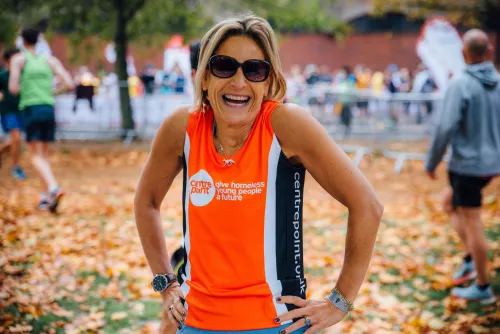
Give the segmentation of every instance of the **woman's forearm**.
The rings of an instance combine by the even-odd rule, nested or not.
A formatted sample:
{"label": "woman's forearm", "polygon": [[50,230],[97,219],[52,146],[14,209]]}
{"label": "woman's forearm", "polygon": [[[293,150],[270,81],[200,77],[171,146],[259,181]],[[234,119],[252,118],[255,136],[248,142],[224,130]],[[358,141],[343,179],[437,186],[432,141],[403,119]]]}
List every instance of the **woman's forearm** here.
{"label": "woman's forearm", "polygon": [[143,204],[136,205],[135,215],[137,227],[144,252],[151,270],[154,274],[163,273],[173,273],[166,246],[160,213],[159,210],[151,206],[147,206]]}
{"label": "woman's forearm", "polygon": [[340,292],[344,294],[347,299],[353,301],[357,295],[364,279],[373,253],[373,250],[383,210],[382,205],[376,200],[372,200],[369,204],[357,207],[349,212],[344,261],[342,269],[336,286]]}

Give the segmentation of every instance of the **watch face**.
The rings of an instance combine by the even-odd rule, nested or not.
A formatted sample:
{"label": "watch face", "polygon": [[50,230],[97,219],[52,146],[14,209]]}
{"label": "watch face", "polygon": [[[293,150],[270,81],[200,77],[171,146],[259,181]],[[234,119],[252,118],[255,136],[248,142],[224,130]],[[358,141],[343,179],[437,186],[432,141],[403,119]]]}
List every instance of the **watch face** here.
{"label": "watch face", "polygon": [[161,275],[156,275],[158,276],[155,276],[152,282],[153,288],[156,291],[162,291],[166,289],[168,285],[167,278]]}

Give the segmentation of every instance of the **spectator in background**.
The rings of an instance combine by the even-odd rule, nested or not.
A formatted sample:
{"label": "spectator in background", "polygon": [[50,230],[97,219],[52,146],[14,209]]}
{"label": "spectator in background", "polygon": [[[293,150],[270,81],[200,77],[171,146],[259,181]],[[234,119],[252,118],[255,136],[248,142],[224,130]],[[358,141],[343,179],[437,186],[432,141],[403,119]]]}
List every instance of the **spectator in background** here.
{"label": "spectator in background", "polygon": [[290,74],[287,78],[287,94],[285,98],[286,102],[295,103],[300,105],[304,105],[308,102],[304,100],[306,90],[306,86],[305,88],[306,83],[305,79],[301,72],[300,66],[295,64],[290,68]]}
{"label": "spectator in background", "polygon": [[324,103],[324,95],[321,88],[317,87],[318,82],[319,84],[320,77],[317,65],[313,64],[310,64],[305,67],[304,74],[305,79],[307,84],[307,102],[311,113],[316,116],[320,116],[322,114]]}
{"label": "spectator in background", "polygon": [[186,82],[186,80],[182,71],[178,64],[174,68],[174,72],[176,77],[174,87],[174,92],[177,94],[183,94]]}
{"label": "spectator in background", "polygon": [[145,95],[151,95],[154,93],[155,85],[155,70],[153,66],[154,65],[147,63],[140,77],[144,87],[144,91]]}
{"label": "spectator in background", "polygon": [[[417,69],[418,72],[414,78],[412,88],[412,92],[417,93],[431,93],[437,90],[437,86],[430,73],[426,66],[424,64],[420,64]],[[427,115],[431,115],[433,110],[433,100],[428,100],[423,103],[425,107]],[[420,107],[418,112],[420,115]]]}
{"label": "spectator in background", "polygon": [[388,89],[391,93],[395,93],[400,91],[401,81],[401,74],[400,76],[399,66],[396,64],[391,64],[387,67],[386,74],[386,82]]}
{"label": "spectator in background", "polygon": [[[356,78],[356,88],[360,90],[366,90],[370,88],[370,75],[368,70],[363,65],[359,65],[355,67],[354,74]],[[359,108],[361,116],[368,116],[368,98],[364,98],[366,99],[361,99],[357,101],[357,107]]]}
{"label": "spectator in background", "polygon": [[306,66],[304,73],[307,85],[315,85],[319,80],[319,74],[317,68],[318,67],[314,64],[310,64]]}
{"label": "spectator in background", "polygon": [[372,76],[370,85],[373,92],[378,95],[384,92],[385,92],[384,74],[382,72],[378,71],[372,75]]}
{"label": "spectator in background", "polygon": [[119,83],[118,77],[115,72],[111,71],[113,72],[106,73],[103,75],[102,80],[102,86],[107,98],[117,98],[119,95],[119,88],[118,81]]}
{"label": "spectator in background", "polygon": [[426,67],[422,62],[421,64],[419,64],[416,70],[416,74],[413,80],[412,88],[412,92],[417,93],[421,93],[424,85],[429,78],[429,73]]}
{"label": "spectator in background", "polygon": [[445,94],[439,123],[431,143],[426,164],[426,172],[432,179],[436,178],[435,170],[442,158],[450,141],[452,148],[452,153],[448,168],[448,174],[452,192],[448,199],[451,207],[450,219],[462,242],[465,252],[464,261],[458,272],[453,275],[453,282],[459,285],[478,276],[476,282],[468,287],[456,287],[450,292],[453,296],[471,300],[480,300],[482,304],[494,304],[496,300],[495,295],[488,281],[488,251],[481,219],[482,189],[496,176],[500,174],[500,76],[489,59],[494,51],[485,32],[474,29],[467,32],[463,38],[464,45],[463,52],[467,66],[464,72],[452,80]]}
{"label": "spectator in background", "polygon": [[201,41],[195,41],[189,45],[190,55],[191,75],[193,83],[194,81],[198,65],[199,53],[200,51]]}
{"label": "spectator in background", "polygon": [[93,100],[94,94],[93,75],[86,66],[80,67],[80,69],[75,79],[76,84],[75,97],[73,108],[73,113],[76,113],[78,100],[85,99],[83,100],[88,100],[91,111],[94,112],[94,107]]}
{"label": "spectator in background", "polygon": [[351,125],[353,116],[352,109],[352,105],[354,97],[354,90],[356,86],[356,79],[352,70],[350,66],[343,66],[343,72],[345,79],[340,82],[339,86],[340,93],[338,99],[338,101],[341,105],[340,119],[345,128],[345,135],[349,135],[351,131]]}
{"label": "spectator in background", "polygon": [[333,76],[329,69],[327,65],[321,65],[319,68],[319,77],[318,82],[323,88],[321,89],[320,105],[322,109],[323,113],[327,110],[331,110],[333,107],[335,101],[335,97],[329,89],[333,83]]}
{"label": "spectator in background", "polygon": [[410,74],[410,70],[409,72],[408,68],[402,68],[400,71],[400,82],[399,91],[402,92],[406,93],[410,92],[411,88],[411,83],[412,85]]}
{"label": "spectator in background", "polygon": [[184,92],[184,88],[186,81],[181,69],[179,65],[175,64],[174,66],[168,74],[166,74],[163,80],[163,85],[165,89],[165,92],[170,93],[181,94]]}
{"label": "spectator in background", "polygon": [[[399,75],[400,75],[400,79],[399,92],[404,93],[409,93],[411,89],[411,80],[410,73],[408,69],[409,68],[401,68]],[[409,112],[410,102],[406,100],[403,104],[404,110],[407,115]]]}
{"label": "spectator in background", "polygon": [[0,109],[1,125],[4,132],[10,136],[10,138],[4,145],[0,146],[0,165],[1,163],[1,156],[3,151],[10,149],[12,157],[13,166],[12,171],[12,175],[15,179],[22,180],[26,179],[26,175],[19,165],[21,154],[21,132],[23,129],[23,124],[21,114],[19,108],[19,96],[11,94],[8,89],[8,85],[10,74],[11,58],[20,51],[17,49],[8,49],[3,53],[3,58],[7,65],[7,71],[0,72]]}
{"label": "spectator in background", "polygon": [[[435,92],[438,88],[435,82],[432,77],[433,76],[429,76],[422,87],[421,92],[422,93],[431,93]],[[433,100],[427,100],[425,103],[427,115],[431,115],[433,111]]]}
{"label": "spectator in background", "polygon": [[393,79],[393,74],[391,71],[387,70],[384,73],[384,84],[386,88],[386,89],[389,93],[394,94],[398,92],[398,87]]}
{"label": "spectator in background", "polygon": [[333,83],[333,79],[332,75],[329,70],[328,66],[324,65],[321,65],[319,68],[318,82],[327,84],[331,84]]}

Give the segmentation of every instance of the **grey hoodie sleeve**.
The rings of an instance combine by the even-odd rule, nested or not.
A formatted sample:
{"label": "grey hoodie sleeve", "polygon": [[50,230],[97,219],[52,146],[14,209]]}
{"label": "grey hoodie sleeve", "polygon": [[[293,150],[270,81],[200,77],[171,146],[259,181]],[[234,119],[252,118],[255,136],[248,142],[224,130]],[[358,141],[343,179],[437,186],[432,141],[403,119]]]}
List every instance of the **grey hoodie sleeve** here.
{"label": "grey hoodie sleeve", "polygon": [[461,111],[464,102],[464,98],[460,81],[453,81],[446,91],[442,105],[440,119],[437,127],[431,142],[425,165],[428,172],[433,172],[440,162],[445,152],[452,135],[458,126],[461,119]]}

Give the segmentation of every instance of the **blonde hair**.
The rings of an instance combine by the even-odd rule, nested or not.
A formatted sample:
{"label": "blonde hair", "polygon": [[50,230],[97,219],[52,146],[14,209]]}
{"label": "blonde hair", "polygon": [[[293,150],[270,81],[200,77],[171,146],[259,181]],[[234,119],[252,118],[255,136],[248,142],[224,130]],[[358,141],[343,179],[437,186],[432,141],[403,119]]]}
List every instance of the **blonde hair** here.
{"label": "blonde hair", "polygon": [[282,101],[286,92],[286,83],[278,53],[278,49],[276,37],[272,28],[268,22],[262,18],[254,15],[246,15],[242,17],[227,19],[221,22],[208,31],[202,39],[199,56],[198,70],[197,70],[194,82],[195,100],[195,110],[204,110],[204,105],[209,105],[206,94],[202,88],[202,82],[208,68],[208,64],[209,60],[224,41],[233,36],[246,36],[254,40],[259,46],[264,54],[265,60],[271,64],[271,71],[268,79],[270,84],[268,94],[263,98],[266,100],[273,100]]}

